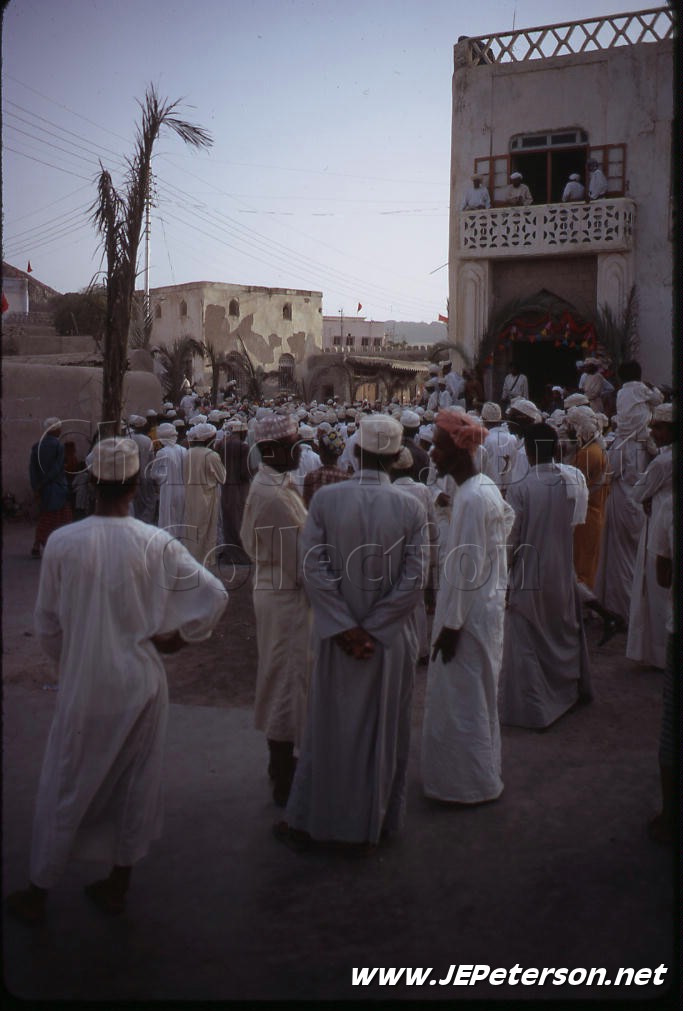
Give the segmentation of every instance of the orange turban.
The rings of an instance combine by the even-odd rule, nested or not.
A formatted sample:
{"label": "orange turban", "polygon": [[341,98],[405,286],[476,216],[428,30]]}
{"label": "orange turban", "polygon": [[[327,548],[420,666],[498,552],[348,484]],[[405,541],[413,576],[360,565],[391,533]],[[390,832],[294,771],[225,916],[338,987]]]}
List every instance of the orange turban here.
{"label": "orange turban", "polygon": [[447,433],[457,448],[466,450],[471,454],[481,445],[488,434],[488,430],[477,420],[462,412],[446,408],[438,412],[436,419],[436,425]]}

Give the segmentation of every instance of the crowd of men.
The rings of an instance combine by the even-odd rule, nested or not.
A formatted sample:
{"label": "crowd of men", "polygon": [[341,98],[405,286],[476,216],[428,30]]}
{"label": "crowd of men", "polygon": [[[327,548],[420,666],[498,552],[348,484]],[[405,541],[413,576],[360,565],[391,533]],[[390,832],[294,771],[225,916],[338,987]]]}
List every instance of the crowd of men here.
{"label": "crowd of men", "polygon": [[[602,621],[601,643],[623,634],[627,657],[668,672],[660,757],[663,810],[649,828],[654,839],[670,839],[673,807],[671,681],[666,639],[674,632],[671,613],[672,448],[676,432],[670,395],[642,381],[639,363],[626,361],[607,390],[599,359],[588,359],[572,391],[552,386],[548,411],[530,400],[527,379],[513,367],[497,401],[485,399],[480,379],[437,364],[414,402],[307,402],[287,394],[257,404],[230,392],[216,406],[189,389],[178,403],[127,418],[124,436],[95,442],[68,489],[79,523],[68,523],[65,494],[48,495],[50,482],[66,489],[58,418],[46,419],[46,434],[33,450],[31,468],[36,494],[44,497],[34,550],[43,560],[35,624],[46,649],[60,664],[60,695],[41,778],[35,820],[29,889],[10,895],[10,911],[28,923],[43,919],[46,896],[70,855],[85,853],[113,863],[110,876],[87,887],[87,895],[107,913],[122,911],[132,867],[159,832],[160,753],[167,704],[158,654],[208,636],[224,610],[235,565],[251,566],[258,652],[254,726],[265,734],[273,801],[285,810],[274,835],[292,848],[331,847],[364,852],[400,829],[403,821],[414,675],[419,663],[429,666],[420,756],[424,794],[446,804],[475,804],[495,800],[503,790],[500,724],[542,730],[592,696],[585,622]],[[617,411],[609,418],[601,409],[613,394]],[[107,705],[92,681],[105,680]],[[150,607],[145,581],[156,587]]]}
{"label": "crowd of men", "polygon": [[[583,185],[580,174],[576,172],[570,173],[561,196],[561,202],[591,202],[605,198],[608,193],[608,181],[599,163],[594,159],[588,159],[586,166],[588,186]],[[509,177],[509,183],[502,192],[496,206],[513,207],[525,207],[534,203],[534,198],[520,171],[512,171]],[[471,175],[472,184],[466,191],[461,204],[461,210],[475,210],[491,208],[491,199],[488,188],[484,184],[484,177],[478,173]]]}

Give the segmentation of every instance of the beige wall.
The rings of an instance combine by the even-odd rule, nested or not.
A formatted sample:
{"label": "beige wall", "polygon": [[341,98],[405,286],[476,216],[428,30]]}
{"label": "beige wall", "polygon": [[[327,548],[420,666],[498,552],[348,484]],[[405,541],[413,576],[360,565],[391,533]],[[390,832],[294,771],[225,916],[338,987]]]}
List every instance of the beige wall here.
{"label": "beige wall", "polygon": [[492,273],[492,311],[495,312],[514,300],[536,296],[543,288],[574,306],[583,315],[595,313],[597,282],[597,260],[595,256],[575,256],[540,260],[532,259],[528,260],[494,261]]}
{"label": "beige wall", "polygon": [[[2,434],[2,452],[3,494],[12,493],[20,505],[29,505],[33,498],[28,475],[28,466],[31,447],[41,437],[44,419],[53,415],[63,419],[62,442],[69,438],[75,442],[78,455],[82,456],[87,450],[100,418],[102,395],[102,369],[81,367],[23,364],[3,360],[2,365],[3,403]],[[124,381],[124,414],[142,413],[151,408],[160,409],[162,404],[161,387],[156,377],[148,373],[128,372]]]}

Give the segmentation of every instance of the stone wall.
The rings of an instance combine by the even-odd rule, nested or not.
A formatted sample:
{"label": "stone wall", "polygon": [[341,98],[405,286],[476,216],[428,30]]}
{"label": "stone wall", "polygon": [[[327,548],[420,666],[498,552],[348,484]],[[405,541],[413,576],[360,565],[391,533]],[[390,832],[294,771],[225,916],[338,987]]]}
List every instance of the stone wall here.
{"label": "stone wall", "polygon": [[[31,447],[42,435],[44,418],[56,416],[63,420],[62,441],[73,440],[79,457],[86,455],[100,419],[102,395],[102,370],[95,368],[25,364],[4,360],[2,365],[3,403],[2,434],[3,494],[12,493],[21,507],[31,508],[34,499],[27,472]],[[160,409],[162,402],[161,387],[157,378],[149,373],[128,372],[124,381],[124,414],[142,413],[151,408]]]}
{"label": "stone wall", "polygon": [[543,288],[574,306],[579,314],[589,316],[595,313],[597,285],[597,258],[593,256],[577,256],[538,260],[495,260],[492,265],[492,312],[495,313],[506,304],[514,300],[530,298],[537,295]]}

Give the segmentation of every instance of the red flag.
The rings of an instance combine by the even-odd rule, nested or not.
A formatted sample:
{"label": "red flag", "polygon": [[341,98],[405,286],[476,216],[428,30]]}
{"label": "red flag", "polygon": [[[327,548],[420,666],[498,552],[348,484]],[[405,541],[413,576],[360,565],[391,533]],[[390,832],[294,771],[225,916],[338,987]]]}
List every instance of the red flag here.
{"label": "red flag", "polygon": [[362,305],[359,301],[358,303],[357,312],[360,312],[361,308],[362,310]]}
{"label": "red flag", "polygon": [[448,317],[440,314],[438,316],[438,321],[448,324]]}
{"label": "red flag", "polygon": [[6,312],[9,308],[9,304],[3,290],[2,295],[1,309],[2,313]]}
{"label": "red flag", "polygon": [[31,264],[29,259],[28,263],[27,270],[28,273],[32,272],[32,269]]}

